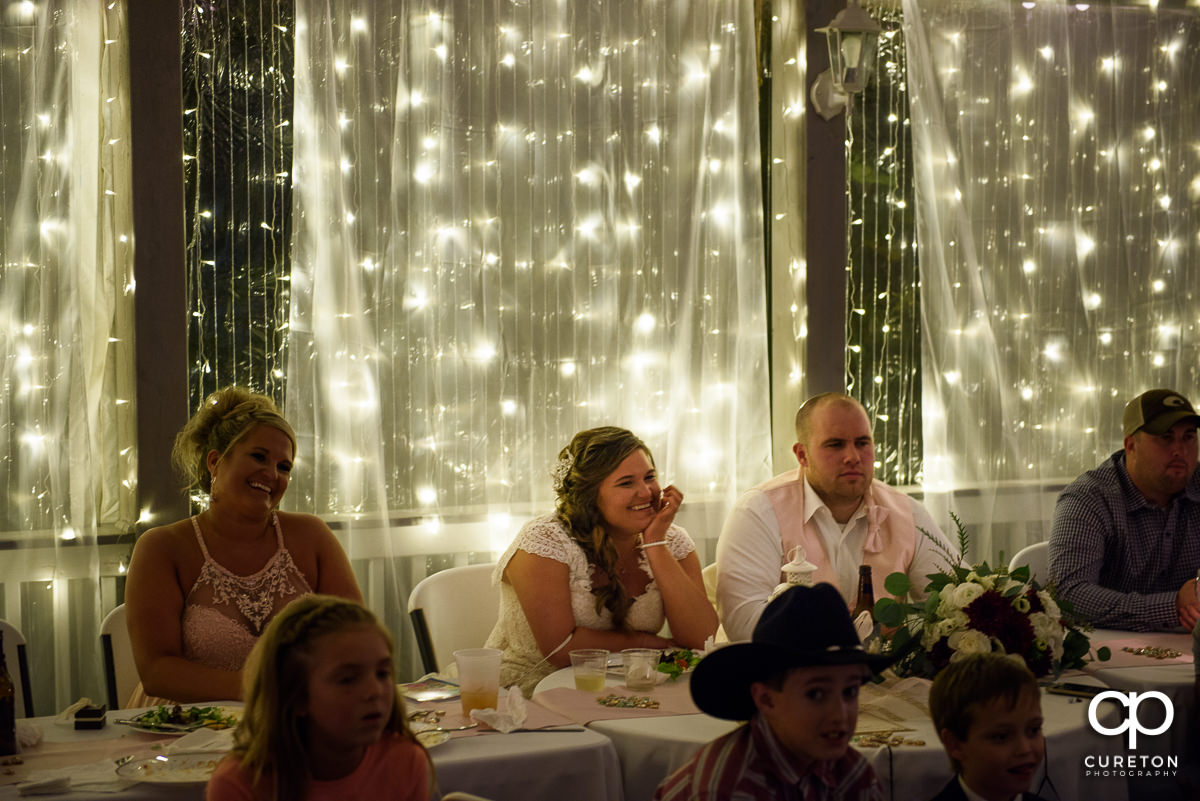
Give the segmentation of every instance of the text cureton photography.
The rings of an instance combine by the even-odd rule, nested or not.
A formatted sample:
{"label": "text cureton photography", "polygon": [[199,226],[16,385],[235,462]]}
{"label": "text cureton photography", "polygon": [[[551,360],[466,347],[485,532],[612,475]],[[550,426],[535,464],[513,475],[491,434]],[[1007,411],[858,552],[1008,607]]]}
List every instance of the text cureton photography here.
{"label": "text cureton photography", "polygon": [[1084,775],[1104,777],[1153,777],[1176,776],[1178,772],[1178,755],[1139,755],[1135,754],[1121,755],[1089,755],[1084,758]]}

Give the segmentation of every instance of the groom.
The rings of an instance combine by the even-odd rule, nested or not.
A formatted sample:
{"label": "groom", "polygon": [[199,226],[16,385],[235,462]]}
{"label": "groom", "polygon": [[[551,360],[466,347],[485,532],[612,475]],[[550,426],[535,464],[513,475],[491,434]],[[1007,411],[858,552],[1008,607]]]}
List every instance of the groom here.
{"label": "groom", "polygon": [[749,639],[773,589],[782,581],[781,568],[793,546],[802,546],[809,560],[818,565],[814,580],[835,585],[848,607],[854,606],[860,564],[872,566],[877,590],[885,577],[892,572],[906,572],[913,588],[925,588],[928,575],[940,571],[945,559],[929,538],[933,538],[949,553],[956,552],[919,502],[873,478],[875,457],[871,426],[863,405],[843,393],[827,393],[812,397],[797,411],[794,453],[800,466],[747,491],[736,503],[719,538],[716,555],[718,613],[731,641]]}

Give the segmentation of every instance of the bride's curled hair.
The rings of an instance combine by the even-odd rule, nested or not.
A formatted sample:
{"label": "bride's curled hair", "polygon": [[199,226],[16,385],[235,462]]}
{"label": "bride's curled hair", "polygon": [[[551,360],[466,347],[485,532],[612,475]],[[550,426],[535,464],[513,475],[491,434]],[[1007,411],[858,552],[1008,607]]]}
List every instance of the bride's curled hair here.
{"label": "bride's curled hair", "polygon": [[571,537],[583,550],[589,562],[609,576],[609,584],[595,591],[597,612],[606,607],[611,611],[615,628],[623,628],[630,601],[616,569],[617,551],[606,532],[597,501],[601,483],[631,454],[640,448],[653,465],[653,457],[646,444],[628,430],[619,427],[605,426],[578,432],[559,454],[558,462],[552,473],[557,494],[556,515],[569,529]]}

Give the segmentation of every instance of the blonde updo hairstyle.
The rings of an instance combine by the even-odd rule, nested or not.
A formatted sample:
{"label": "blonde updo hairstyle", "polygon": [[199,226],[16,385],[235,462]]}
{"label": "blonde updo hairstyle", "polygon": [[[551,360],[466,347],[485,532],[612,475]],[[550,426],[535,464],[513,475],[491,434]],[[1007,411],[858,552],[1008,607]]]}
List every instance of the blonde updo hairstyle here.
{"label": "blonde updo hairstyle", "polygon": [[604,520],[597,504],[600,485],[632,453],[641,449],[653,466],[653,457],[646,444],[627,429],[607,426],[580,431],[560,453],[555,479],[557,517],[567,526],[571,538],[582,548],[589,562],[604,571],[610,579],[608,585],[595,590],[597,614],[605,606],[610,610],[615,628],[622,628],[631,602],[617,571],[617,552],[604,527]]}
{"label": "blonde updo hairstyle", "polygon": [[292,428],[271,398],[242,387],[231,386],[216,391],[209,395],[198,410],[177,434],[172,451],[172,462],[188,482],[187,488],[198,488],[207,494],[211,491],[211,475],[207,466],[207,454],[214,449],[223,457],[244,437],[258,425],[267,425],[282,431],[291,440],[293,457],[296,451],[296,438]]}

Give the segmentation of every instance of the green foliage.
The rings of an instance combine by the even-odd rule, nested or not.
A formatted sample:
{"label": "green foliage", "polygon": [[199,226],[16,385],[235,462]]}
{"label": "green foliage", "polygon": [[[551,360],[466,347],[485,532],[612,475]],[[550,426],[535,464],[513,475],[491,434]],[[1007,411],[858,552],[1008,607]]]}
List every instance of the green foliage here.
{"label": "green foliage", "polygon": [[[970,537],[960,518],[952,514],[959,551],[955,553],[927,531],[920,530],[944,561],[944,569],[928,576],[924,600],[895,600],[912,595],[912,581],[903,573],[888,574],[883,585],[891,597],[880,599],[874,608],[877,622],[892,633],[884,635],[884,651],[895,658],[894,671],[901,676],[933,677],[957,653],[972,653],[989,650],[1019,654],[1037,675],[1059,675],[1063,670],[1082,667],[1089,659],[1090,644],[1086,632],[1091,629],[1077,618],[1071,605],[1056,598],[1053,586],[1042,587],[1031,576],[1029,566],[1021,566],[1010,572],[1005,566],[994,567],[985,560],[973,566],[962,557],[969,551]],[[1110,655],[1107,648],[1101,648],[1091,659],[1104,662]]]}
{"label": "green foliage", "polygon": [[906,611],[903,605],[897,602],[892,598],[882,598],[876,602],[873,612],[876,620],[881,626],[892,628],[902,626],[906,616]]}
{"label": "green foliage", "polygon": [[890,574],[885,578],[884,585],[887,592],[892,595],[897,597],[901,597],[908,594],[911,587],[911,583],[907,575],[902,572],[895,572]]}

